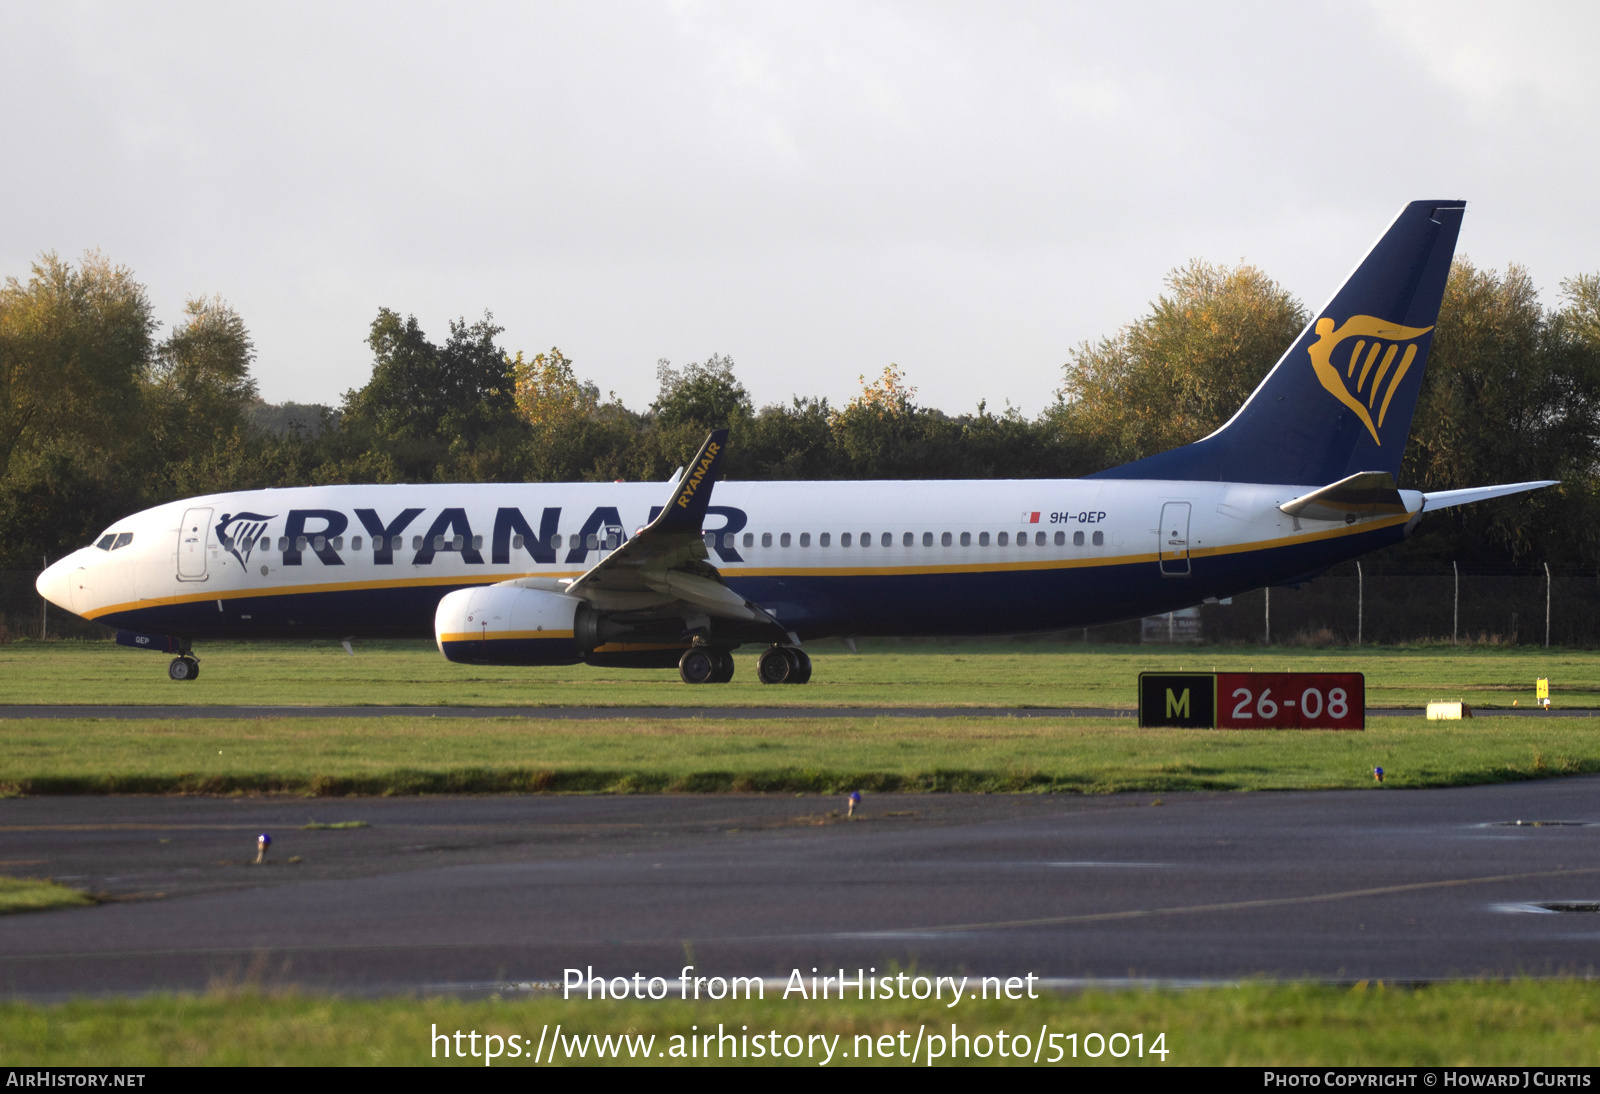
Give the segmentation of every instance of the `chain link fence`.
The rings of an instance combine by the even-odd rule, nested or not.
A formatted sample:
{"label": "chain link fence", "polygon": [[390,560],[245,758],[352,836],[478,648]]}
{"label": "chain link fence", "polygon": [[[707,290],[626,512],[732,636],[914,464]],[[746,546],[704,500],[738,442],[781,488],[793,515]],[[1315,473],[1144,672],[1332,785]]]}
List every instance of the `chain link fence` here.
{"label": "chain link fence", "polygon": [[111,640],[116,633],[113,629],[81,618],[46,602],[37,594],[35,583],[40,571],[0,571],[0,644],[20,638]]}
{"label": "chain link fence", "polygon": [[1600,577],[1593,573],[1513,574],[1357,574],[1353,566],[1342,567],[1297,589],[1273,588],[1236,596],[1231,605],[1201,605],[1202,640],[1213,643],[1265,643],[1273,644],[1306,646],[1435,642],[1501,645],[1545,645],[1577,647],[1600,647]]}

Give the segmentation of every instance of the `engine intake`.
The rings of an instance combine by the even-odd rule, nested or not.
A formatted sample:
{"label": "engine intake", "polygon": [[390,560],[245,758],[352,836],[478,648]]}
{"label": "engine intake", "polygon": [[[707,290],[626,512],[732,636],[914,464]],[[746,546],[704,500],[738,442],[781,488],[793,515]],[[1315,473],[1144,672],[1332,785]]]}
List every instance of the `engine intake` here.
{"label": "engine intake", "polygon": [[461,590],[446,595],[438,604],[435,620],[436,641],[442,654],[453,662],[505,665],[566,665],[581,662],[584,651],[578,632],[595,630],[589,609],[580,599],[560,593],[497,585]]}

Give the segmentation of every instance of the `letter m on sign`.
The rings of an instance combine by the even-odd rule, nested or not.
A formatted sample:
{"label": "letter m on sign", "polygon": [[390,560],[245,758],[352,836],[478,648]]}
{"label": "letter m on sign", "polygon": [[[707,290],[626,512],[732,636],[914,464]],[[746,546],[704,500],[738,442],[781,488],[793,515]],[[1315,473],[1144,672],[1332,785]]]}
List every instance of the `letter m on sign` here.
{"label": "letter m on sign", "polygon": [[1190,688],[1182,689],[1181,697],[1175,695],[1175,688],[1166,688],[1166,709],[1165,713],[1167,718],[1182,718],[1186,719],[1190,717]]}
{"label": "letter m on sign", "polygon": [[1214,674],[1198,673],[1141,673],[1138,680],[1139,696],[1139,725],[1148,727],[1213,728],[1216,722],[1216,678]]}

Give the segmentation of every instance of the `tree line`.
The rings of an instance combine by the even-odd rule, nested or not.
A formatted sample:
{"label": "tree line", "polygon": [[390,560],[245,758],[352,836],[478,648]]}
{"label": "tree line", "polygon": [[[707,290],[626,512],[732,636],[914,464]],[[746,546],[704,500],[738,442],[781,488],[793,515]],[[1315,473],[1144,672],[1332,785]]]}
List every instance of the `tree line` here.
{"label": "tree line", "polygon": [[[1055,478],[1079,476],[1197,439],[1226,421],[1309,320],[1303,304],[1258,268],[1193,262],[1172,272],[1146,312],[1115,332],[1070,351],[1057,401],[1035,418],[986,406],[954,414],[920,404],[904,370],[890,364],[842,406],[808,394],[757,408],[727,355],[679,366],[658,361],[656,400],[639,412],[600,392],[557,347],[539,353],[507,352],[492,316],[454,321],[438,342],[411,316],[381,308],[368,331],[372,375],[333,407],[263,404],[252,375],[256,352],[243,317],[219,297],[195,296],[163,338],[146,290],[127,268],[91,251],[75,264],[45,253],[26,278],[8,277],[0,298],[0,568],[31,569],[90,541],[99,530],[129,512],[181,497],[226,490],[357,482],[664,480],[690,457],[710,427],[731,428],[726,476],[739,479]],[[1483,270],[1458,257],[1449,281],[1405,458],[1402,485],[1429,490],[1542,478],[1562,479],[1559,489],[1427,517],[1416,536],[1388,560],[1395,569],[1431,572],[1455,559],[1470,568],[1600,567],[1600,275],[1566,279],[1554,304],[1542,302],[1525,269]]]}

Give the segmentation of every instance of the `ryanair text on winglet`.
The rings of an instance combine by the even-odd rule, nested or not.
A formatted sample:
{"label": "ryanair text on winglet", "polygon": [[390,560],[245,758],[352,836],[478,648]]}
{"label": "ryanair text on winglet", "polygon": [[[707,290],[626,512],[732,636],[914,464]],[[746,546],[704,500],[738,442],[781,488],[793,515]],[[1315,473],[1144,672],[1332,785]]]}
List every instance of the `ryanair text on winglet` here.
{"label": "ryanair text on winglet", "polygon": [[677,503],[680,507],[686,507],[703,479],[706,473],[720,449],[719,445],[714,442],[707,446],[705,457],[689,478],[684,489],[680,494]]}

